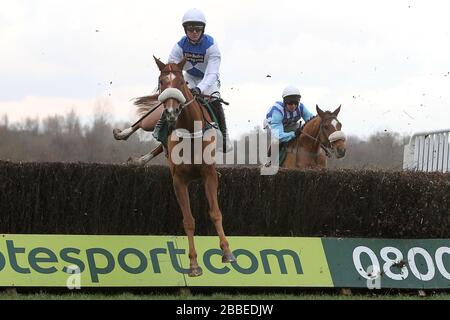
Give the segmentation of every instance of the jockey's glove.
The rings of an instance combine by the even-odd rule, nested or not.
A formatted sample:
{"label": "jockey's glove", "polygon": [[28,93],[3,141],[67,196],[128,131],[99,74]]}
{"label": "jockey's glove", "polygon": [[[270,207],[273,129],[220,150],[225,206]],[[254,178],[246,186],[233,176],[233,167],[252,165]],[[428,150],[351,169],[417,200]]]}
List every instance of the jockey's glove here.
{"label": "jockey's glove", "polygon": [[302,130],[302,128],[300,127],[296,129],[295,132],[295,137],[297,137],[301,134]]}
{"label": "jockey's glove", "polygon": [[194,96],[199,95],[201,94],[201,90],[197,87],[193,87],[195,88],[190,89],[191,92]]}

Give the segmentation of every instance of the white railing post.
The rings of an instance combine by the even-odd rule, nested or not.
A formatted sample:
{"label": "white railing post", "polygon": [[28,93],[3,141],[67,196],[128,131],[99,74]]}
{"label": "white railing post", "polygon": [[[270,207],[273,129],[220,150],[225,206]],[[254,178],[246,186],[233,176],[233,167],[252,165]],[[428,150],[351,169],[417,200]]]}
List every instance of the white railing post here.
{"label": "white railing post", "polygon": [[414,133],[411,137],[408,144],[404,146],[403,166],[403,170],[450,172],[450,143],[449,139],[450,135],[450,129],[445,129],[443,130],[439,130]]}

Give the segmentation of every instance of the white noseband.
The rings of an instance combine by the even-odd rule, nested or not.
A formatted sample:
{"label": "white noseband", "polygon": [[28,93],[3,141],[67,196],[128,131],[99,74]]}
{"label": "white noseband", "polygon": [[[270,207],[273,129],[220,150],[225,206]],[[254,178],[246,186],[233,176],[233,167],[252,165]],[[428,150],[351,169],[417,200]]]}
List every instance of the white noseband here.
{"label": "white noseband", "polygon": [[159,102],[163,103],[164,102],[168,99],[172,98],[175,99],[181,103],[185,103],[187,101],[186,100],[184,96],[180,90],[175,88],[166,88],[158,97]]}
{"label": "white noseband", "polygon": [[339,140],[346,140],[346,137],[343,131],[336,131],[331,134],[330,135],[328,138],[330,142],[331,143],[332,143]]}

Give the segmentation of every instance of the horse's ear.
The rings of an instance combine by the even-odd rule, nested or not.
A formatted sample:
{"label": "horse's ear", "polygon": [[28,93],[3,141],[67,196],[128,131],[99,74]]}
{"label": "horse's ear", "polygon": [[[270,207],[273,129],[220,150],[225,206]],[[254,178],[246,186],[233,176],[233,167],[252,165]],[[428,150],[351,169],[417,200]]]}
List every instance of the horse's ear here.
{"label": "horse's ear", "polygon": [[316,109],[317,113],[321,118],[324,114],[324,112],[320,109],[318,105],[316,103]]}
{"label": "horse's ear", "polygon": [[339,114],[341,106],[340,104],[339,107],[332,113],[335,117]]}
{"label": "horse's ear", "polygon": [[182,57],[184,58],[176,65],[181,69],[179,70],[183,70],[183,68],[187,60],[186,57]]}
{"label": "horse's ear", "polygon": [[154,56],[153,56],[158,67],[160,71],[164,71],[162,70],[164,69],[166,65],[157,58]]}

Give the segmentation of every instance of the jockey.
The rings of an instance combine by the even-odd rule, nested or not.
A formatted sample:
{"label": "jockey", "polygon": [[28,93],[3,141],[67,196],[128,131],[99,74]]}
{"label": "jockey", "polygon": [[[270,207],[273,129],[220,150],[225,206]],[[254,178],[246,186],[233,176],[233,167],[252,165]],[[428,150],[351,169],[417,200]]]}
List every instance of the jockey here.
{"label": "jockey", "polygon": [[[168,63],[179,63],[185,56],[187,60],[184,67],[184,77],[191,91],[195,95],[209,95],[220,98],[220,90],[219,70],[221,59],[221,55],[216,41],[211,36],[204,33],[206,24],[206,19],[204,14],[199,10],[194,8],[187,11],[182,18],[182,24],[185,34],[174,46],[169,56]],[[217,118],[219,127],[223,137],[223,143],[222,150],[231,151],[232,147],[228,137],[224,111],[220,99],[212,99],[210,104]]]}
{"label": "jockey", "polygon": [[301,96],[298,88],[289,84],[283,91],[282,95],[283,101],[277,101],[269,110],[266,115],[266,118],[264,122],[264,128],[268,128],[281,143],[290,141],[297,136],[297,131],[300,127],[300,123],[298,121],[303,118],[305,122],[309,120],[314,116],[300,101]]}

